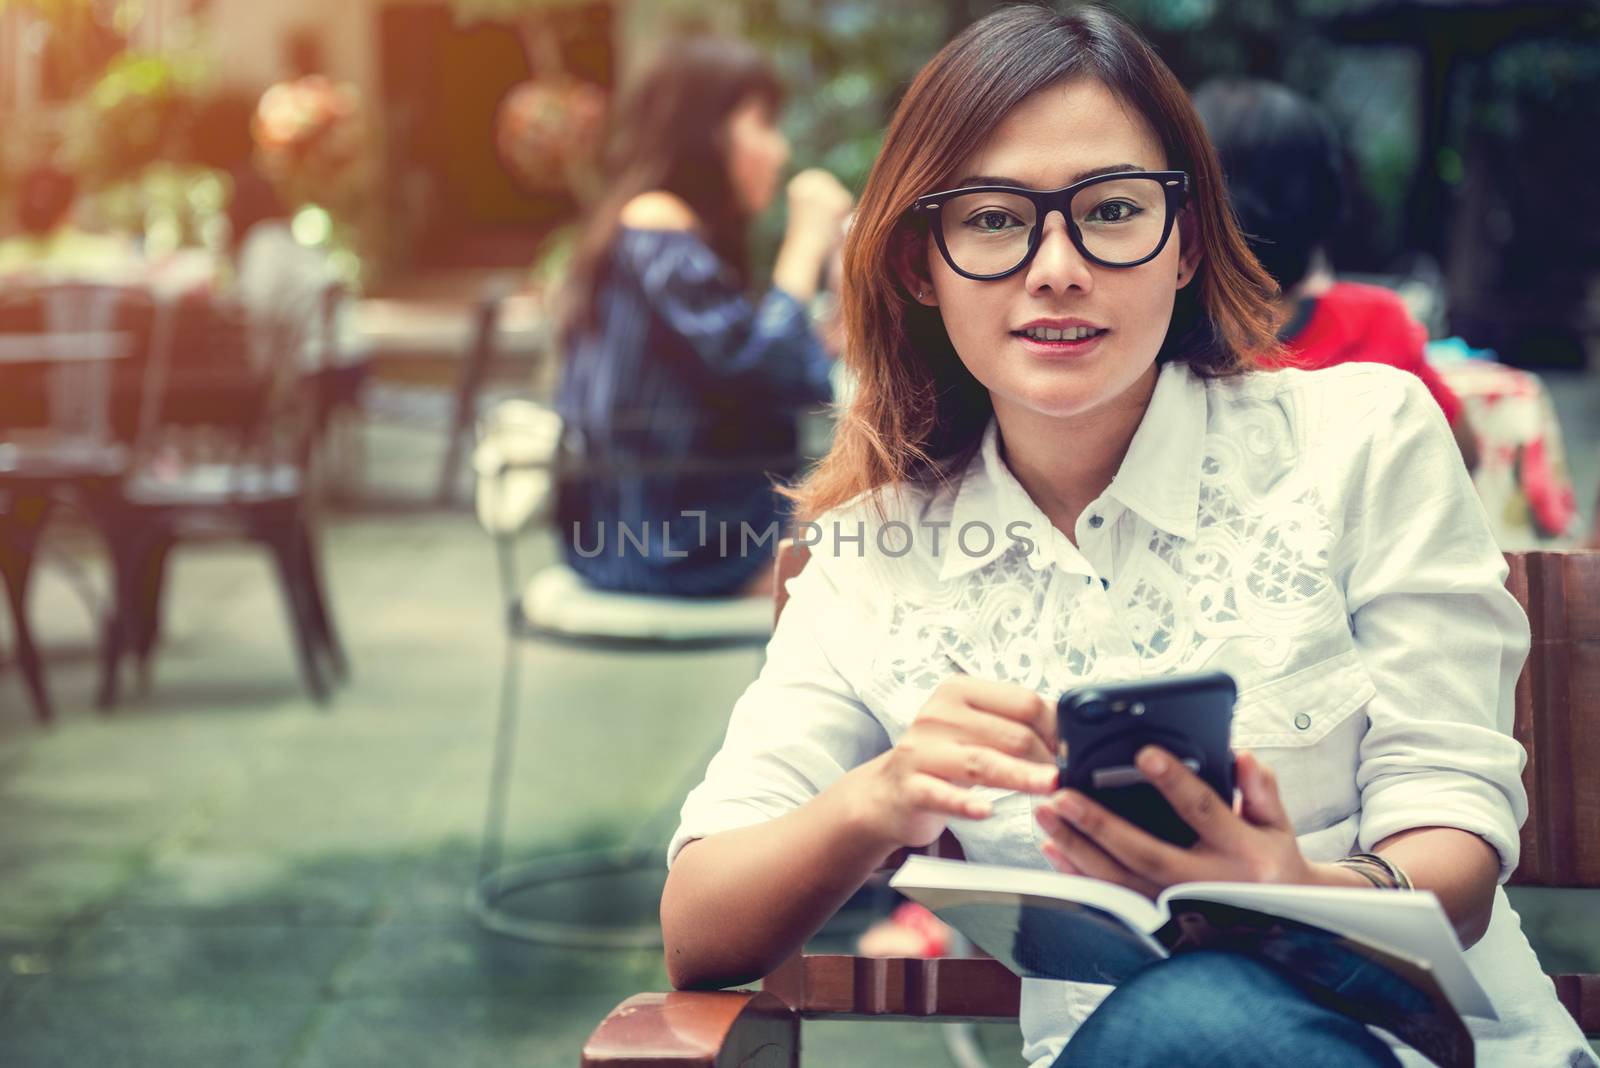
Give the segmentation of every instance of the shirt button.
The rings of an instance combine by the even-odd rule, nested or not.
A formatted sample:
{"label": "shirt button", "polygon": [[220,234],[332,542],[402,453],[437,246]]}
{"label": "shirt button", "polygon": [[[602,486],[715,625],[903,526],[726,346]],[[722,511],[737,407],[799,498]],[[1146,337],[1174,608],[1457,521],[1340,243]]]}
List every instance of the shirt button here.
{"label": "shirt button", "polygon": [[1294,721],[1294,725],[1301,730],[1307,730],[1311,725],[1311,717],[1307,714],[1302,712],[1296,715]]}
{"label": "shirt button", "polygon": [[1100,528],[1103,524],[1104,521],[1102,516],[1096,514],[1089,517],[1088,524],[1091,528],[1096,529]]}

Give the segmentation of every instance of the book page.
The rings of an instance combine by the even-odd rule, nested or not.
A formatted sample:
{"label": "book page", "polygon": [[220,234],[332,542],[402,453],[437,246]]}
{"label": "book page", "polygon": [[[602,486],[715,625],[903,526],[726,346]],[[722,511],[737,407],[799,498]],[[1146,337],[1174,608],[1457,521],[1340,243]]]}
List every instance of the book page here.
{"label": "book page", "polygon": [[1088,905],[1032,895],[1009,895],[956,891],[931,891],[912,888],[907,891],[944,921],[963,933],[972,943],[1022,978],[1061,980],[1110,985],[1119,984],[1166,957],[1166,951],[1149,936],[1128,926],[1121,918]]}
{"label": "book page", "polygon": [[1163,909],[1176,910],[1181,900],[1213,901],[1262,912],[1316,926],[1337,934],[1352,936],[1426,963],[1456,1010],[1465,1015],[1499,1019],[1488,997],[1471,972],[1456,935],[1436,897],[1430,891],[1403,892],[1247,883],[1192,883],[1170,888],[1158,900]]}
{"label": "book page", "polygon": [[1120,917],[1138,931],[1149,933],[1159,928],[1166,920],[1166,908],[1158,906],[1139,893],[1102,881],[1055,872],[1000,865],[989,865],[915,855],[906,860],[890,881],[890,886],[910,896],[907,886],[935,889],[1030,895],[1086,904]]}
{"label": "book page", "polygon": [[[1145,923],[1161,918],[1142,896],[1115,887],[1051,873],[912,857],[891,880],[890,885],[925,906],[968,938],[972,943],[1022,977],[1117,985],[1167,955],[1165,950],[1145,931],[1125,915],[1133,911]],[[1120,900],[1127,893],[1136,901]]]}

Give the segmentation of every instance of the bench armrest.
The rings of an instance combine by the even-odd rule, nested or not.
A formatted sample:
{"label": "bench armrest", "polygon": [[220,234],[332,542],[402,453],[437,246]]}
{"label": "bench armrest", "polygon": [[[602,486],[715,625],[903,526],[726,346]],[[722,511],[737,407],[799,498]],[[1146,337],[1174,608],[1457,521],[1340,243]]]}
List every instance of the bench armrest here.
{"label": "bench armrest", "polygon": [[771,994],[740,990],[734,991],[649,993],[632,996],[612,1011],[593,1032],[583,1047],[581,1065],[591,1068],[799,1068],[799,1016]]}

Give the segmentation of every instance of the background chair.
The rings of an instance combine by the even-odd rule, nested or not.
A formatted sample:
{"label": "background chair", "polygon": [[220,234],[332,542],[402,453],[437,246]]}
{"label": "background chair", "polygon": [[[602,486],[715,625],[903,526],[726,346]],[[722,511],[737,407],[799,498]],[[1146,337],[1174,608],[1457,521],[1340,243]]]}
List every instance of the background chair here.
{"label": "background chair", "polygon": [[158,637],[167,559],[175,545],[191,541],[242,540],[259,544],[271,554],[284,597],[299,665],[307,689],[318,702],[328,699],[333,682],[348,675],[348,663],[325,594],[308,477],[313,422],[309,396],[299,385],[299,325],[248,317],[240,307],[197,293],[163,307],[143,392],[134,458],[122,489],[117,543],[120,614],[106,647],[103,705],[115,703],[122,658],[134,656],[142,685],[148,683],[149,665]]}
{"label": "background chair", "polygon": [[[990,959],[875,959],[801,952],[764,979],[760,990],[638,994],[624,1001],[595,1030],[581,1053],[585,1068],[662,1068],[666,1066],[788,1068],[799,1064],[802,1019],[907,1019],[985,1021],[1012,1019],[1017,1013],[1021,981],[1003,966]],[[1533,647],[1516,689],[1515,735],[1530,753],[1524,775],[1531,815],[1522,829],[1522,859],[1512,881],[1517,885],[1600,889],[1600,779],[1592,771],[1600,762],[1600,553],[1511,553],[1508,586],[1531,618]],[[1558,995],[1588,1036],[1600,1035],[1600,974],[1553,975]],[[804,559],[786,558],[778,577],[777,605],[782,610],[784,578],[803,567]]]}
{"label": "background chair", "polygon": [[477,884],[469,892],[468,909],[487,931],[532,942],[594,948],[620,948],[660,946],[659,924],[601,925],[560,922],[508,907],[517,896],[556,884],[620,875],[661,865],[669,828],[660,817],[644,820],[631,845],[599,853],[536,858],[514,865],[503,864],[506,814],[512,781],[521,701],[519,662],[526,646],[537,643],[587,651],[695,654],[732,649],[764,651],[772,626],[771,605],[759,597],[679,598],[622,594],[595,589],[561,562],[544,566],[524,582],[517,566],[517,540],[528,527],[548,517],[558,484],[591,473],[565,443],[559,415],[525,400],[503,404],[483,424],[474,463],[479,478],[478,515],[495,542],[507,636],[500,714]]}
{"label": "background chair", "polygon": [[473,310],[472,323],[453,399],[450,425],[447,431],[446,447],[439,474],[436,503],[448,507],[455,502],[461,463],[468,440],[476,425],[480,393],[493,361],[504,296],[504,287],[490,286],[479,299]]}
{"label": "background chair", "polygon": [[[46,723],[54,714],[27,613],[28,592],[47,522],[61,506],[77,509],[99,530],[115,560],[120,488],[136,427],[139,389],[147,365],[155,312],[150,296],[138,288],[78,283],[57,283],[13,291],[0,298],[0,569],[11,614],[16,655],[37,719]],[[116,611],[91,604],[91,611],[103,614],[106,637],[115,629]]]}

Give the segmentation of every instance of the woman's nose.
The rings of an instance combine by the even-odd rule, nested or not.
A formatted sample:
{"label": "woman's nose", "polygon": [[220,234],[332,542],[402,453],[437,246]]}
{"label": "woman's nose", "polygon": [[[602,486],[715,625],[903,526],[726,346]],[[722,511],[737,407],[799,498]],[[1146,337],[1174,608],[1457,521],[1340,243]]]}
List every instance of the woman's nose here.
{"label": "woman's nose", "polygon": [[1086,291],[1092,287],[1093,277],[1090,264],[1072,241],[1064,218],[1060,212],[1050,212],[1041,225],[1040,243],[1026,272],[1026,284],[1029,291],[1049,289],[1060,293],[1074,288]]}

